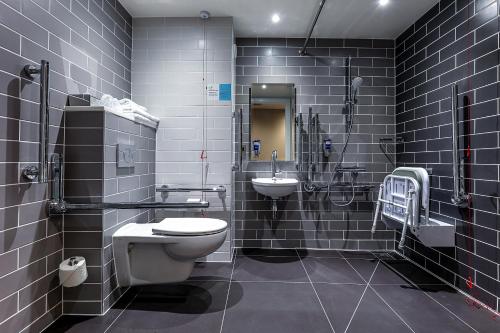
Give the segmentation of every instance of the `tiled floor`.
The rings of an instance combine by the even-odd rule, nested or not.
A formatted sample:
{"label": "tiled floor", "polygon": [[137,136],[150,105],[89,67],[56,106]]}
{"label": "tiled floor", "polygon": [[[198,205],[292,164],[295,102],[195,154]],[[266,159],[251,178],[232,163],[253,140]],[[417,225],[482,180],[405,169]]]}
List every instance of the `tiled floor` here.
{"label": "tiled floor", "polygon": [[63,317],[45,331],[48,332],[190,332],[218,333],[273,332],[315,332],[350,332],[357,333],[424,332],[457,333],[464,332],[493,333],[500,332],[500,318],[494,318],[492,312],[469,305],[465,297],[417,267],[388,253],[278,250],[244,250],[237,254],[234,264],[206,263],[197,265],[190,280],[180,284],[144,287],[130,291],[105,317]]}

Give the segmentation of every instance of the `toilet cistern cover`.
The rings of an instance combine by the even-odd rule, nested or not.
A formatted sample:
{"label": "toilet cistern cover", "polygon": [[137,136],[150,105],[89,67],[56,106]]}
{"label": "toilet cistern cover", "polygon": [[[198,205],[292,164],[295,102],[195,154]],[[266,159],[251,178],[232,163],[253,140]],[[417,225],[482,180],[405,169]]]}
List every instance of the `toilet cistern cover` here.
{"label": "toilet cistern cover", "polygon": [[153,234],[178,236],[197,235],[205,235],[212,234],[224,231],[227,227],[227,222],[219,219],[203,218],[167,218],[158,223],[156,223],[152,229]]}

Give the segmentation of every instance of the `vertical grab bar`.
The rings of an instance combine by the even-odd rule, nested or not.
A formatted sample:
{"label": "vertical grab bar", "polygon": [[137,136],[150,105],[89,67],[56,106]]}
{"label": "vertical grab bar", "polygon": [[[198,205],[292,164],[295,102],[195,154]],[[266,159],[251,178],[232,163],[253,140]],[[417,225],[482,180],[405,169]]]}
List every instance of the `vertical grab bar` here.
{"label": "vertical grab bar", "polygon": [[468,205],[469,195],[465,193],[464,183],[463,160],[459,160],[459,135],[458,104],[458,87],[456,83],[451,86],[452,110],[451,109],[452,128],[452,148],[453,170],[453,195],[450,201],[455,205],[461,207],[465,207]]}
{"label": "vertical grab bar", "polygon": [[23,169],[23,176],[32,182],[38,176],[38,183],[48,183],[49,161],[48,162],[49,135],[49,62],[45,60],[41,60],[40,69],[32,65],[26,65],[23,70],[25,75],[32,79],[34,75],[40,75],[40,106],[39,111],[40,115],[39,136],[39,162],[38,166],[30,165]]}
{"label": "vertical grab bar", "polygon": [[313,158],[312,153],[313,155],[312,148],[312,138],[313,140],[312,134],[313,124],[312,107],[309,107],[308,120],[308,166],[307,164],[308,170],[308,180],[312,182],[313,174]]}
{"label": "vertical grab bar", "polygon": [[302,128],[303,124],[302,113],[299,113],[296,117],[296,130],[295,134],[297,139],[296,140],[296,160],[297,170],[301,173],[303,169],[302,160],[303,156],[302,155]]}
{"label": "vertical grab bar", "polygon": [[238,116],[239,124],[239,163],[238,170],[241,171],[243,170],[243,155],[244,151],[243,144],[243,109],[241,108],[240,107]]}

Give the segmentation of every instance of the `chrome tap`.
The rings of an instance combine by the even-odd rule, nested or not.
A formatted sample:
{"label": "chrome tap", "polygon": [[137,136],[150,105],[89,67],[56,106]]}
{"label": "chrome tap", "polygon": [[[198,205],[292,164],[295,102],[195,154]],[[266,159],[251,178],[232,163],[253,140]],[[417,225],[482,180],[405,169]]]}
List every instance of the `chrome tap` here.
{"label": "chrome tap", "polygon": [[277,159],[278,155],[277,150],[273,150],[272,154],[271,165],[272,178],[276,178],[276,173],[280,172],[277,164]]}

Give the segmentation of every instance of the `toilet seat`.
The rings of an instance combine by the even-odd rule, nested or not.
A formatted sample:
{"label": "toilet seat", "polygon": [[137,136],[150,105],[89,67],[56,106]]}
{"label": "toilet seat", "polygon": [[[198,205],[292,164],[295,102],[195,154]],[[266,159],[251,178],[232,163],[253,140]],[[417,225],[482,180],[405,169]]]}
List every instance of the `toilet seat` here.
{"label": "toilet seat", "polygon": [[227,222],[218,219],[204,218],[167,218],[162,221],[153,225],[152,229],[152,233],[156,235],[173,236],[192,236],[216,234],[227,229]]}

